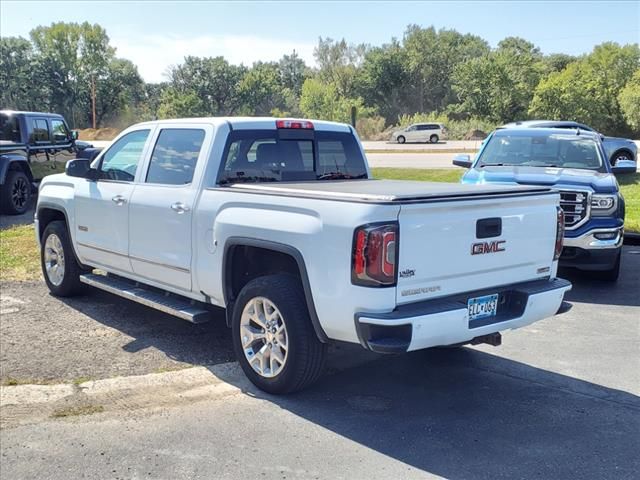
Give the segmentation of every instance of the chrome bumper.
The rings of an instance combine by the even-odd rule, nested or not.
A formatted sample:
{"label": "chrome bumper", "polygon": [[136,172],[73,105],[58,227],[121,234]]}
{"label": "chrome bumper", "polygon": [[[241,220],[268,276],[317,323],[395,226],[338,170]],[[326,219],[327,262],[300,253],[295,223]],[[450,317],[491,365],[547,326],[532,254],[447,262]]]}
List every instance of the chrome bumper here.
{"label": "chrome bumper", "polygon": [[[565,237],[563,244],[564,247],[574,247],[588,250],[597,249],[606,249],[619,248],[623,242],[623,228],[610,228],[606,229],[597,229],[591,230],[584,234],[578,237],[569,238]],[[595,234],[616,234],[613,238],[604,240],[596,238]]]}

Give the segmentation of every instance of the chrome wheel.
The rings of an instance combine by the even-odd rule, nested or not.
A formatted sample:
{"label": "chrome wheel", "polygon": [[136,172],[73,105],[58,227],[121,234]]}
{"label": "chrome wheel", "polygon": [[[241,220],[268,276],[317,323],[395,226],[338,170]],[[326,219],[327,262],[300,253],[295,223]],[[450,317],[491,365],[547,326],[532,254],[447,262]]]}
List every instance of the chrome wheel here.
{"label": "chrome wheel", "polygon": [[288,353],[288,339],[286,327],[284,320],[279,310],[269,299],[262,297],[255,297],[246,304],[241,315],[240,326],[241,345],[248,363],[261,377],[272,378],[279,374],[286,364]]}
{"label": "chrome wheel", "polygon": [[63,247],[59,237],[56,234],[52,233],[46,239],[44,247],[44,259],[45,269],[48,279],[53,285],[58,286],[61,284],[64,278],[65,264],[65,260]]}

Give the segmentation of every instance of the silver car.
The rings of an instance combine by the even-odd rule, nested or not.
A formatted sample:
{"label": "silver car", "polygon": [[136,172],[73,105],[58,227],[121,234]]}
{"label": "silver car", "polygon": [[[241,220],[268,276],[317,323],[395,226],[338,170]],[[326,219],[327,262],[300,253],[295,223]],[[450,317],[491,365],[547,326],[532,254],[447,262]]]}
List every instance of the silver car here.
{"label": "silver car", "polygon": [[446,133],[446,128],[443,124],[435,123],[415,123],[401,130],[393,132],[391,141],[403,144],[406,142],[438,143],[439,140],[445,137]]}
{"label": "silver car", "polygon": [[[602,139],[602,143],[611,165],[615,165],[619,161],[637,161],[637,146],[633,140],[616,137],[609,137],[600,134]],[[515,122],[506,124],[498,128],[524,127],[541,128],[559,128],[578,129],[587,131],[597,133],[593,128],[578,122],[570,121],[534,120]]]}

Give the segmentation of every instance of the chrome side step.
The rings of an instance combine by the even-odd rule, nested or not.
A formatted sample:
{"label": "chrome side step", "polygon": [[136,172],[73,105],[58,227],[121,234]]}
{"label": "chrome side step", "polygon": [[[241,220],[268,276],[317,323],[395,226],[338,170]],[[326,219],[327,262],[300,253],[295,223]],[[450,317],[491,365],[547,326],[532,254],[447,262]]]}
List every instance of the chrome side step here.
{"label": "chrome side step", "polygon": [[80,275],[80,281],[91,286],[175,316],[193,323],[203,323],[209,321],[211,312],[199,306],[192,300],[172,294],[160,292],[135,282],[117,277],[101,275],[91,273]]}

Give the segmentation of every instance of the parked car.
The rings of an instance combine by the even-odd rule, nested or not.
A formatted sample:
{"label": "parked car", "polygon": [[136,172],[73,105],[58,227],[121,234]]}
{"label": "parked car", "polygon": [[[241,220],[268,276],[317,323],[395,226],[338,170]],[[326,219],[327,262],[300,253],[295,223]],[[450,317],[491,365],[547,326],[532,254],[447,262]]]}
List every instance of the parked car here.
{"label": "parked car", "polygon": [[533,120],[527,121],[515,122],[507,124],[499,128],[525,127],[536,128],[554,128],[577,129],[595,133],[602,136],[601,137],[606,156],[610,161],[612,165],[616,165],[618,161],[630,161],[637,162],[637,146],[633,140],[624,138],[604,136],[588,126],[579,122],[567,121]]}
{"label": "parked car", "polygon": [[592,271],[603,280],[617,281],[620,270],[625,211],[625,203],[614,174],[618,172],[636,172],[635,162],[619,160],[613,168],[608,161],[599,134],[578,129],[514,128],[493,131],[484,144],[473,163],[468,155],[455,157],[454,164],[471,169],[461,178],[463,184],[510,184],[547,186],[560,190],[560,202],[565,218],[564,248],[560,257],[560,266],[572,267]]}
{"label": "parked car", "polygon": [[[305,387],[320,376],[329,341],[353,342],[375,352],[394,353],[469,342],[499,344],[499,331],[517,328],[556,314],[571,283],[556,277],[557,259],[561,251],[563,220],[559,207],[559,194],[546,186],[477,186],[372,179],[362,148],[352,127],[332,122],[263,118],[211,118],[146,122],[127,128],[90,164],[88,160],[69,161],[66,173],[46,177],[41,183],[36,215],[36,237],[41,246],[42,271],[49,290],[56,296],[76,295],[84,283],[195,322],[207,321],[212,307],[225,307],[236,355],[247,377],[260,388],[271,393],[291,392]],[[109,274],[92,273],[93,267]]]}
{"label": "parked car", "polygon": [[393,132],[392,137],[392,141],[402,144],[406,142],[423,142],[438,143],[439,140],[445,138],[446,132],[446,128],[443,124],[431,123],[415,123],[401,130]]}
{"label": "parked car", "polygon": [[2,110],[0,114],[0,203],[5,214],[20,214],[25,212],[29,206],[31,195],[37,190],[35,184],[41,180],[34,175],[31,165],[35,162],[64,162],[76,158],[94,158],[99,151],[89,143],[77,141],[77,132],[70,130],[65,120],[61,115],[49,113],[21,112]]}

